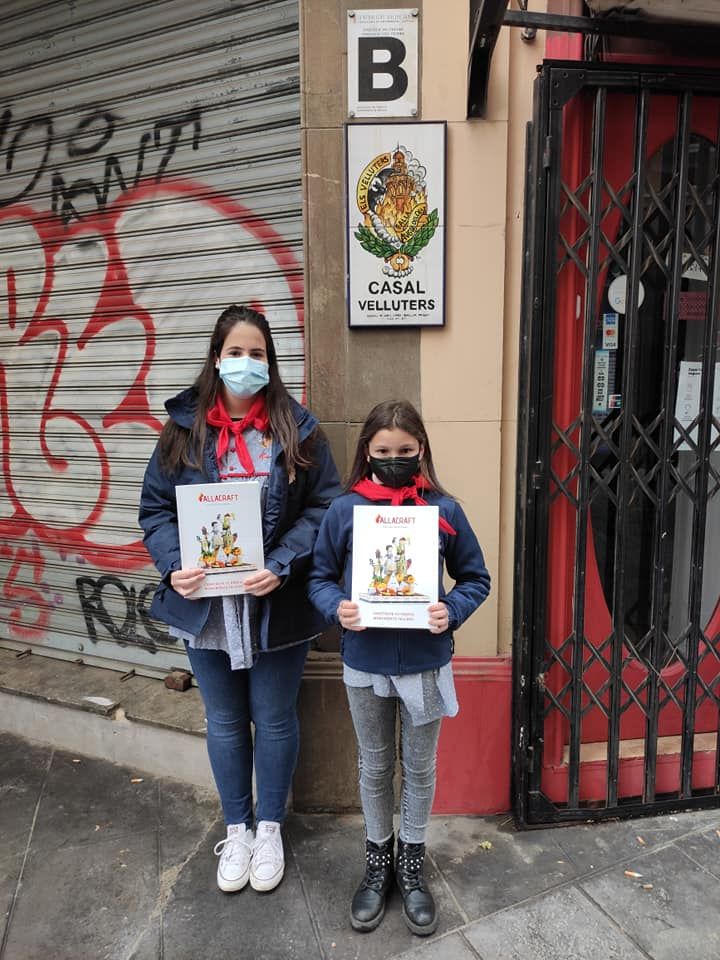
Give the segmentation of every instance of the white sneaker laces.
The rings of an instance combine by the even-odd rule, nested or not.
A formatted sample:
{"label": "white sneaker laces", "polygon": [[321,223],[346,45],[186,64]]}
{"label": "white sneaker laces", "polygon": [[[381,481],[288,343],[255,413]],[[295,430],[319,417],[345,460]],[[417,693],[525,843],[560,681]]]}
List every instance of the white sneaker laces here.
{"label": "white sneaker laces", "polygon": [[255,869],[268,864],[275,870],[284,863],[284,855],[280,830],[277,825],[264,825],[258,829],[253,852],[253,864]]}
{"label": "white sneaker laces", "polygon": [[253,850],[251,833],[247,831],[241,834],[238,833],[230,835],[216,844],[214,848],[214,852],[216,856],[221,856],[222,861],[228,863],[237,863],[248,859]]}

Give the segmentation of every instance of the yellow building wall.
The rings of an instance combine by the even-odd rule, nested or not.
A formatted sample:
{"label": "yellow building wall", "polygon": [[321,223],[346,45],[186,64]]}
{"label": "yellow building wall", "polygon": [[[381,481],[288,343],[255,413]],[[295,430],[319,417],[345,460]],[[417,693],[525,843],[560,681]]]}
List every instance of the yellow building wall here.
{"label": "yellow building wall", "polygon": [[[426,421],[441,482],[461,500],[483,546],[495,586],[490,598],[457,634],[456,653],[467,658],[491,657],[510,651],[512,622],[517,366],[521,276],[525,122],[530,118],[533,78],[544,51],[544,37],[525,45],[517,30],[502,29],[493,58],[487,116],[480,120],[466,120],[469,0],[400,0],[398,7],[417,6],[420,16],[421,58],[421,120],[448,122],[446,321],[444,329],[348,329],[345,296],[345,170],[344,127],[347,120],[346,34],[349,9],[394,7],[383,0],[301,0],[301,37],[306,339],[308,399],[330,439],[341,472],[346,472],[363,418],[378,400],[403,396],[419,406]],[[330,630],[308,660],[300,696],[303,748],[293,790],[296,809],[353,809],[357,806],[356,765],[351,727],[343,686],[337,632]],[[464,663],[461,696],[470,702],[483,690],[480,665]],[[447,809],[460,809],[450,787]]]}
{"label": "yellow building wall", "polygon": [[489,599],[456,636],[456,654],[477,657],[509,652],[511,646],[515,504],[515,464],[518,344],[522,269],[522,232],[525,173],[525,127],[532,114],[532,82],[544,49],[544,34],[527,44],[516,29],[502,28],[493,54],[487,113],[482,120],[466,120],[467,60],[449,52],[469,50],[469,20],[467,3],[424,0],[422,28],[422,119],[448,121],[447,300],[446,327],[422,331],[420,345],[421,403],[441,480],[462,502],[483,547],[495,586]]}
{"label": "yellow building wall", "polygon": [[[523,42],[520,29],[502,28],[493,54],[487,113],[483,119],[466,120],[469,0],[425,0],[419,4],[421,49],[421,121],[444,120],[448,123],[446,325],[442,329],[347,330],[345,294],[344,124],[347,120],[346,34],[348,9],[392,6],[379,0],[302,0],[303,136],[306,238],[306,321],[309,401],[329,435],[341,471],[345,472],[363,416],[378,399],[401,395],[422,407],[442,483],[460,498],[481,541],[494,582],[493,593],[481,610],[457,633],[456,653],[476,657],[506,653],[511,649],[515,504],[515,470],[517,371],[522,263],[523,200],[525,180],[525,127],[531,116],[533,79],[544,54],[545,36],[541,31],[532,43]],[[530,9],[544,10],[546,0],[535,0]],[[400,368],[392,359],[400,354],[405,358]]]}

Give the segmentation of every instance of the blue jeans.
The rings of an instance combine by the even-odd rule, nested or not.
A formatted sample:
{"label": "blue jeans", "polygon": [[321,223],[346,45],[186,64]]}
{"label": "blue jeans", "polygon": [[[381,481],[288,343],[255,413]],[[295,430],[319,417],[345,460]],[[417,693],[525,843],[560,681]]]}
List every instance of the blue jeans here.
{"label": "blue jeans", "polygon": [[[256,821],[265,820],[279,822],[284,820],[288,795],[298,756],[299,736],[296,702],[309,643],[302,643],[280,651],[261,653],[255,665],[249,670],[231,670],[228,656],[224,651],[196,650],[186,644],[187,653],[204,702],[207,719],[207,749],[226,824],[244,824],[251,829],[254,824],[252,798],[252,774],[254,760],[257,794]],[[254,751],[250,722],[255,726]]]}

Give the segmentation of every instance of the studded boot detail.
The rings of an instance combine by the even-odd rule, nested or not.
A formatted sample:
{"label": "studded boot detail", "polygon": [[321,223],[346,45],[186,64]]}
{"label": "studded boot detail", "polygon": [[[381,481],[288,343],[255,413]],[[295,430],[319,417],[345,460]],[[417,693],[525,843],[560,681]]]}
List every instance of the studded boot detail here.
{"label": "studded boot detail", "polygon": [[354,929],[363,932],[369,932],[379,925],[384,915],[386,898],[392,885],[393,873],[394,835],[393,834],[381,845],[366,839],[366,864],[365,875],[353,897],[351,907],[351,924]]}
{"label": "studded boot detail", "polygon": [[425,845],[420,843],[416,844],[408,844],[399,838],[396,871],[396,880],[403,899],[403,919],[411,931],[419,936],[427,936],[433,933],[437,927],[438,920],[435,902],[424,880],[423,869],[425,853]]}

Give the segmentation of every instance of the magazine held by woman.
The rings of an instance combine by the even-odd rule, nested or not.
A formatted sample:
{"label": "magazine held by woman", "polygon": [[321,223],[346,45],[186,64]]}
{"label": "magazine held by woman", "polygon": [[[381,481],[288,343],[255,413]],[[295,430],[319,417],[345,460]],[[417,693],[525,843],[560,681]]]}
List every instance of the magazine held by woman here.
{"label": "magazine held by woman", "polygon": [[207,576],[194,593],[195,597],[232,595],[245,592],[244,581],[248,574],[263,569],[264,564],[260,501],[260,484],[256,481],[229,482],[182,485],[176,487],[179,534],[182,568],[196,567],[203,569]]}

